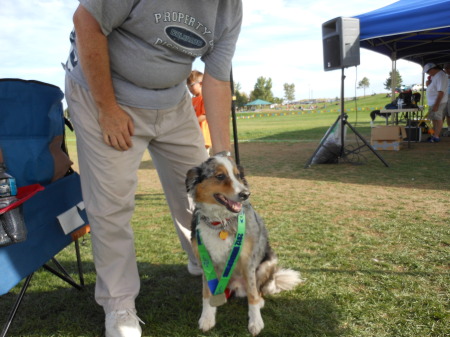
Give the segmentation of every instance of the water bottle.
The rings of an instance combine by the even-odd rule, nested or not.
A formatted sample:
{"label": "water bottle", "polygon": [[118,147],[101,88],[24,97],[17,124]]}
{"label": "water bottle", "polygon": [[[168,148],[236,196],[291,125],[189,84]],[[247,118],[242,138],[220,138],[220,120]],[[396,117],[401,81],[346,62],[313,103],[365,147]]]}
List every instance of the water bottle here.
{"label": "water bottle", "polygon": [[[27,232],[24,221],[22,211],[22,207],[18,206],[0,215],[0,246],[4,246],[26,240]],[[6,172],[6,167],[3,161],[2,153],[0,148],[0,210],[12,204],[18,200],[16,196],[17,194],[17,188],[15,178]]]}
{"label": "water bottle", "polygon": [[403,99],[398,99],[397,104],[398,102],[398,109],[402,109],[403,105]]}

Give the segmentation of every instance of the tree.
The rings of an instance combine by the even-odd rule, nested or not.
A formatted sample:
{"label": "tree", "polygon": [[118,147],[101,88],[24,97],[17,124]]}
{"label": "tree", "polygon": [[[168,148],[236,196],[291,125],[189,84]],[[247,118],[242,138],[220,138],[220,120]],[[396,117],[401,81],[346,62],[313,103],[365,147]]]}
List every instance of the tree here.
{"label": "tree", "polygon": [[239,108],[243,108],[249,101],[248,96],[246,93],[237,91],[238,92],[235,92],[236,101],[235,99],[236,107]]}
{"label": "tree", "polygon": [[370,82],[368,78],[364,77],[358,84],[358,87],[356,88],[361,89],[361,87],[364,91],[364,98],[365,96],[365,92],[366,88],[370,87]]}
{"label": "tree", "polygon": [[234,87],[235,103],[237,108],[241,108],[243,107],[249,102],[247,94],[243,92],[241,92],[241,87],[240,83],[236,82],[235,84],[234,82]]}
{"label": "tree", "polygon": [[241,84],[238,82],[234,82],[234,90],[235,92],[239,92],[241,89]]}
{"label": "tree", "polygon": [[283,99],[282,98],[274,97],[271,103],[277,104],[281,104],[283,103]]}
{"label": "tree", "polygon": [[250,95],[250,100],[252,101],[257,99],[261,99],[272,103],[273,101],[272,84],[272,79],[270,78],[266,79],[266,78],[262,76],[258,78],[253,90]]}
{"label": "tree", "polygon": [[[389,78],[387,78],[385,84],[384,82],[385,89],[392,91],[392,72],[393,71],[389,72]],[[402,84],[402,79],[400,74],[396,68],[395,73],[395,82],[396,88],[401,86]]]}
{"label": "tree", "polygon": [[292,84],[285,83],[284,86],[285,96],[284,96],[286,101],[291,102],[295,100],[295,84],[292,83]]}

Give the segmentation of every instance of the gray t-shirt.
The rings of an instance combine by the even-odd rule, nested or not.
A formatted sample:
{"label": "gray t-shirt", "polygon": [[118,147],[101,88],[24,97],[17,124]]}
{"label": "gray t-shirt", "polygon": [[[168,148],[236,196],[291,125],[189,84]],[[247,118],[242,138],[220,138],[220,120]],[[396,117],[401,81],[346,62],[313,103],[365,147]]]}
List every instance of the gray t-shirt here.
{"label": "gray t-shirt", "polygon": [[[186,80],[190,73],[195,58],[200,57],[205,62],[205,71],[218,80],[229,81],[231,62],[240,30],[242,19],[242,0],[80,0],[80,4],[87,9],[99,23],[103,32],[108,38],[111,71],[116,97],[119,103],[139,108],[154,109],[162,109],[169,108],[179,102],[186,92]],[[73,31],[70,38],[72,47],[65,69],[76,82],[88,89],[87,84],[78,61],[75,33]]]}

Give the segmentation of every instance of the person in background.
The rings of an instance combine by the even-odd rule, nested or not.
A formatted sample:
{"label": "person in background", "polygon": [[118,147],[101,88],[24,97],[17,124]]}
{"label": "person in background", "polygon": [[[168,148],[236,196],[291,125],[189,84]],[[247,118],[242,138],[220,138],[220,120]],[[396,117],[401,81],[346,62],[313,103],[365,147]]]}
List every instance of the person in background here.
{"label": "person in background", "polygon": [[445,133],[446,136],[450,136],[450,62],[444,64],[444,68],[443,69],[446,74],[447,74],[448,80],[447,99],[447,104],[444,109],[444,118],[446,119],[447,125],[447,130]]}
{"label": "person in background", "polygon": [[187,80],[187,85],[189,90],[193,96],[192,99],[192,103],[200,126],[204,139],[205,143],[205,147],[209,153],[212,145],[211,140],[208,123],[206,117],[202,93],[202,89],[203,73],[197,70],[193,70]]}
{"label": "person in background", "polygon": [[429,109],[428,114],[428,118],[432,121],[434,133],[428,140],[428,142],[435,143],[440,142],[440,135],[443,125],[444,109],[447,104],[448,97],[447,93],[448,87],[448,77],[444,71],[434,63],[426,63],[422,71],[432,77],[429,84],[427,84],[427,96]]}
{"label": "person in background", "polygon": [[144,152],[148,149],[159,176],[179,239],[188,257],[188,272],[198,276],[203,272],[190,246],[190,228],[194,203],[186,194],[185,181],[187,171],[208,158],[186,85],[194,60],[199,56],[205,64],[203,83],[203,97],[211,133],[213,154],[230,156],[230,120],[231,98],[230,81],[231,64],[242,21],[242,0],[212,0],[200,2],[196,0],[151,1],[135,0],[81,0],[73,16],[74,30],[70,35],[71,49],[66,65],[66,85],[65,94],[76,134],[82,193],[91,228],[92,248],[97,276],[94,299],[105,309],[105,337],[140,337],[142,331],[134,302],[140,290],[140,280],[138,272],[131,219],[133,214],[138,170]]}

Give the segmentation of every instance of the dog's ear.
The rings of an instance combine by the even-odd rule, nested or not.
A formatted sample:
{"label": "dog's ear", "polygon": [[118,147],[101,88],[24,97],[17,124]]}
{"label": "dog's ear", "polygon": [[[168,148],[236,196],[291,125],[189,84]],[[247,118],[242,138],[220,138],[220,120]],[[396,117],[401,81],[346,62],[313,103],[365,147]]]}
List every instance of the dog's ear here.
{"label": "dog's ear", "polygon": [[200,167],[194,167],[187,172],[185,183],[187,192],[189,193],[194,189],[195,185],[201,182],[201,173],[202,171]]}
{"label": "dog's ear", "polygon": [[244,168],[244,167],[240,165],[236,165],[239,172],[239,177],[242,181],[245,186],[248,187],[248,183],[245,177]]}

